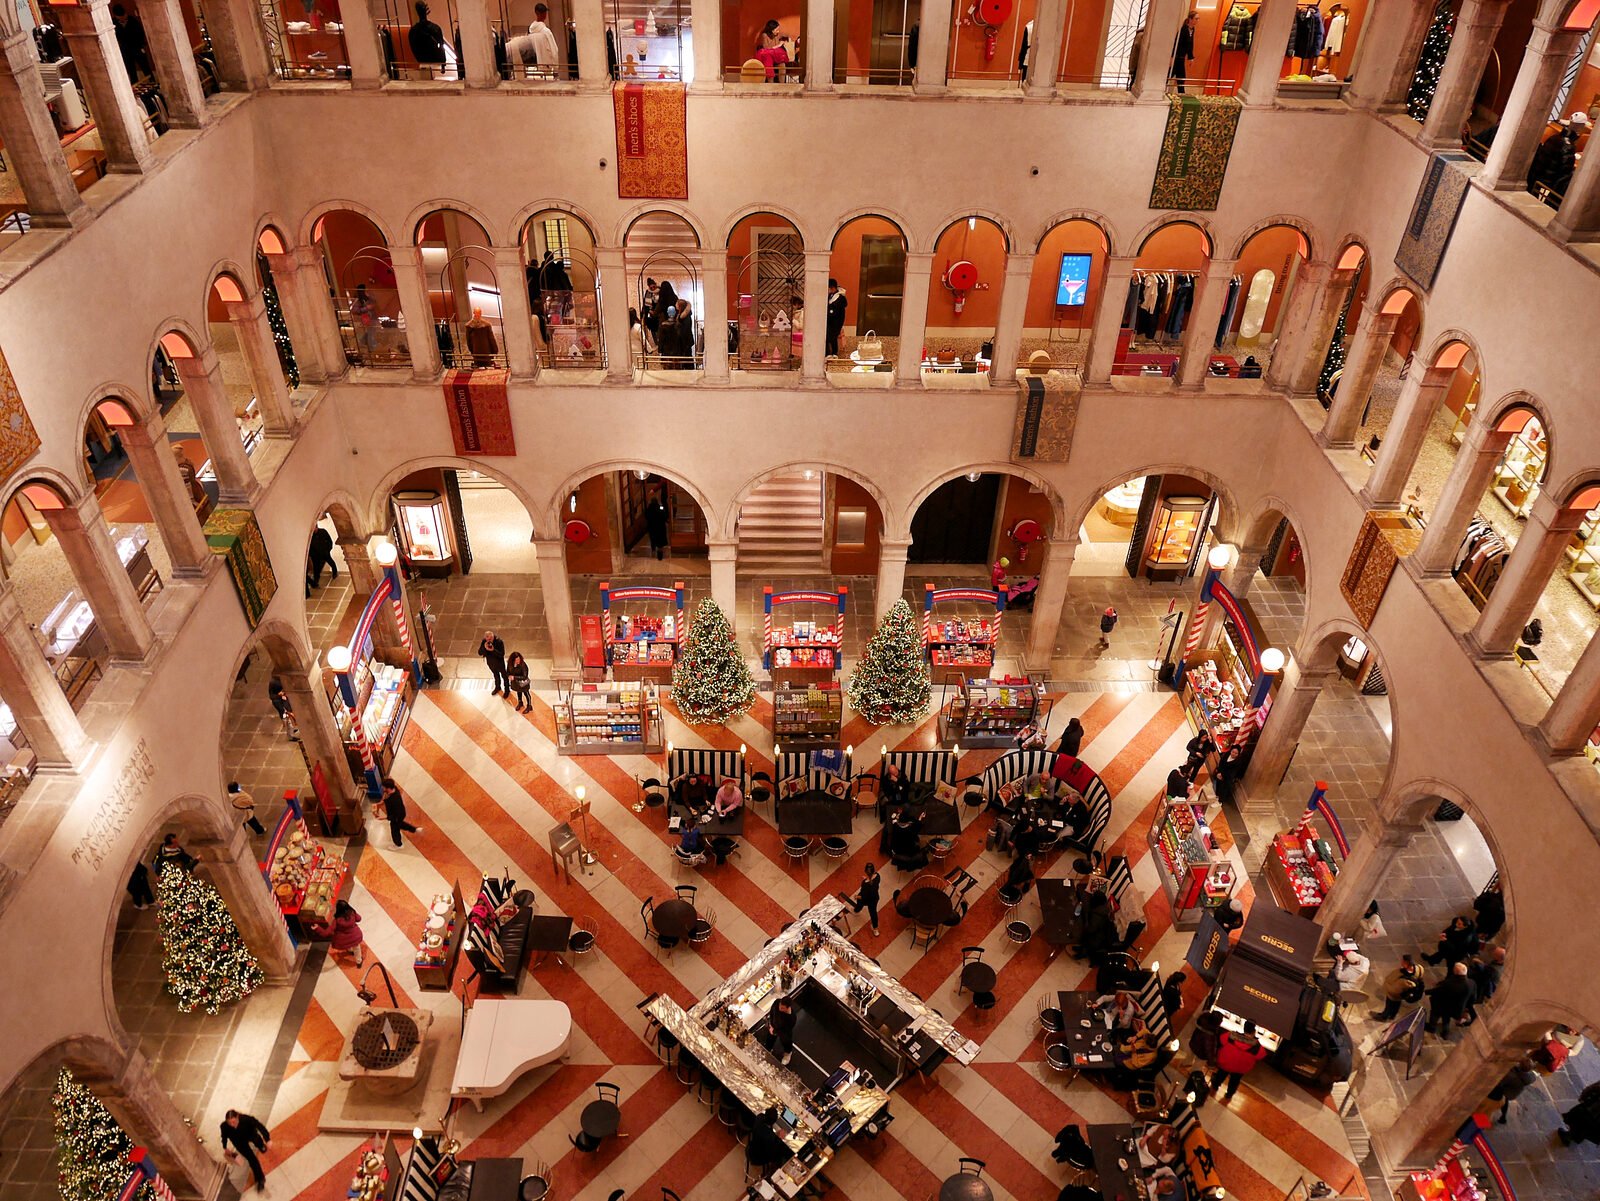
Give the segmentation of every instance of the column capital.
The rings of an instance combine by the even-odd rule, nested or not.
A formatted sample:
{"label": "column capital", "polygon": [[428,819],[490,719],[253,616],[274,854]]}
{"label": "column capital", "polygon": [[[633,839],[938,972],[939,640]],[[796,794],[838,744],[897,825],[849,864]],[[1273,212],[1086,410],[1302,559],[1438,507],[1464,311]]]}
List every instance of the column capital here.
{"label": "column capital", "polygon": [[900,539],[884,537],[879,540],[880,558],[885,557],[903,559],[907,558],[912,542],[910,538]]}
{"label": "column capital", "polygon": [[832,253],[831,249],[825,250],[809,250],[804,251],[807,271],[828,271],[831,267]]}
{"label": "column capital", "polygon": [[265,297],[258,289],[253,295],[242,300],[224,302],[224,307],[230,322],[244,323],[254,321],[264,316],[266,312]]}
{"label": "column capital", "polygon": [[1235,258],[1212,257],[1208,262],[1205,274],[1210,280],[1225,279],[1232,275],[1238,264],[1239,259]]}
{"label": "column capital", "polygon": [[1008,252],[1005,270],[1005,276],[1009,279],[1015,277],[1026,278],[1030,276],[1036,259],[1036,254],[1032,251],[1018,252]]}
{"label": "column capital", "polygon": [[598,246],[595,250],[597,269],[625,270],[625,251],[624,247]]}
{"label": "column capital", "polygon": [[707,544],[708,559],[712,562],[734,562],[737,558],[738,543],[737,539],[708,539]]}
{"label": "column capital", "polygon": [[934,251],[909,251],[906,255],[906,269],[908,273],[913,272],[931,276],[935,255]]}

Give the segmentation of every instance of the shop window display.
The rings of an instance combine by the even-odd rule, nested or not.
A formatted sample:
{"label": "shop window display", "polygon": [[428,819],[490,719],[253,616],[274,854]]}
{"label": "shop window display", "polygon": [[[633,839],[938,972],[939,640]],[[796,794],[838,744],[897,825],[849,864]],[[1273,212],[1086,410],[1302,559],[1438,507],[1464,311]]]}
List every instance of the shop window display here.
{"label": "shop window display", "polygon": [[920,0],[845,0],[836,9],[834,65],[834,83],[887,86],[908,86],[913,82],[920,38]]}
{"label": "shop window display", "polygon": [[606,356],[600,319],[598,269],[594,253],[594,237],[585,223],[569,213],[550,211],[534,215],[525,228],[523,244],[524,275],[536,334],[537,353],[541,367],[589,369],[606,366]]}
{"label": "shop window display", "polygon": [[[624,237],[624,261],[632,292],[628,302],[638,319],[630,322],[630,352],[635,368],[651,372],[696,369],[703,360],[704,343],[702,289],[698,265],[700,242],[695,229],[674,213],[655,211],[636,217]],[[727,336],[731,351],[736,349],[737,323],[731,308]]]}
{"label": "shop window display", "polygon": [[947,226],[936,243],[933,262],[933,279],[929,294],[922,361],[925,379],[948,375],[984,373],[989,370],[1001,293],[1009,252],[1008,240],[1003,230],[990,219],[974,216]]}
{"label": "shop window display", "polygon": [[994,83],[1006,83],[1021,80],[1029,66],[1034,34],[1035,0],[963,0],[953,11],[947,77],[951,80]]}
{"label": "shop window display", "polygon": [[768,0],[757,3],[752,0],[723,0],[721,20],[723,77],[725,81],[752,84],[800,83],[804,76],[805,6],[800,4],[773,4]]}
{"label": "shop window display", "polygon": [[266,0],[257,6],[272,68],[279,77],[288,80],[347,80],[352,76],[344,29],[337,0]]}
{"label": "shop window display", "polygon": [[334,295],[334,304],[346,357],[354,366],[407,366],[410,361],[394,266],[383,233],[364,216],[345,210],[336,210],[323,215],[314,226],[313,239],[323,250],[325,270]]}
{"label": "shop window display", "polygon": [[862,216],[847,223],[834,238],[829,263],[830,290],[827,314],[814,324],[818,336],[825,337],[828,370],[858,373],[891,372],[898,349],[906,260],[906,239],[896,224],[882,217]]}
{"label": "shop window display", "polygon": [[1041,240],[1029,282],[1020,359],[1027,363],[1035,351],[1045,350],[1054,369],[1083,370],[1094,321],[1103,297],[1108,244],[1103,230],[1091,220],[1072,220],[1053,227]]}
{"label": "shop window display", "polygon": [[1179,351],[1193,313],[1197,290],[1211,253],[1209,241],[1199,228],[1179,221],[1156,230],[1143,244],[1125,296],[1107,298],[1107,303],[1121,304],[1124,310],[1112,367],[1112,376],[1152,378],[1158,380],[1175,378],[1179,368]]}
{"label": "shop window display", "polygon": [[[803,241],[791,223],[769,214],[757,214],[740,221],[730,236],[728,273],[730,282],[729,311],[738,326],[738,365],[745,369],[791,369],[799,367],[807,317],[803,309],[805,264]],[[826,313],[818,315],[814,335],[826,336]]]}
{"label": "shop window display", "polygon": [[693,32],[687,4],[676,0],[613,0],[607,25],[608,53],[613,76],[625,82],[652,80],[688,81],[693,78]]}
{"label": "shop window display", "polygon": [[424,0],[420,7],[415,0],[383,0],[380,12],[375,15],[380,48],[389,78],[396,81],[441,79],[456,80],[463,78],[459,45],[459,22],[453,0]]}

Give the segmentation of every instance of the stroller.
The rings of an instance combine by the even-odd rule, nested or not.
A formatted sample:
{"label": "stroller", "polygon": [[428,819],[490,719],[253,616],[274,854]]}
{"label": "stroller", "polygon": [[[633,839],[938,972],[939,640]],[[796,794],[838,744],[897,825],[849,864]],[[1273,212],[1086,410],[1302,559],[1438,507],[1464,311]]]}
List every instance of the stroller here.
{"label": "stroller", "polygon": [[1008,609],[1032,612],[1040,578],[1036,575],[1022,580],[1015,584],[1008,584],[1008,593],[1005,604]]}

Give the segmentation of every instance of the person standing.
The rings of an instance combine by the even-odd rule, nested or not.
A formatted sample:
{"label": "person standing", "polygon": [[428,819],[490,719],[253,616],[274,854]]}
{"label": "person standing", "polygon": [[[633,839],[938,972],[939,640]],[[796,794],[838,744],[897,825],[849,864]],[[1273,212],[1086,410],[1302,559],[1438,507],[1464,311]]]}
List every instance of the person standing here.
{"label": "person standing", "polygon": [[366,283],[358,284],[349,306],[354,334],[360,350],[364,351],[366,356],[361,365],[371,366],[377,351],[377,314],[375,306],[369,296]]}
{"label": "person standing", "polygon": [[334,540],[330,532],[319,525],[312,532],[309,544],[307,570],[309,588],[319,588],[324,567],[330,571],[332,579],[338,579],[339,569],[333,557]]}
{"label": "person standing", "polygon": [[269,679],[268,690],[269,699],[283,726],[290,741],[300,741],[300,736],[290,700],[279,677],[275,675]]}
{"label": "person standing", "polygon": [[1467,964],[1463,961],[1453,964],[1444,980],[1427,991],[1430,1001],[1427,1029],[1449,1039],[1449,1027],[1452,1021],[1462,1025],[1475,999],[1475,987],[1469,977]]}
{"label": "person standing", "polygon": [[881,884],[881,878],[874,864],[868,862],[864,868],[863,879],[853,903],[853,912],[859,913],[864,907],[868,912],[872,931],[875,935],[879,933],[878,908]]}
{"label": "person standing", "polygon": [[1226,1081],[1227,1087],[1223,1099],[1231,1100],[1236,1093],[1242,1077],[1250,1072],[1268,1053],[1256,1036],[1256,1027],[1252,1021],[1245,1021],[1243,1036],[1225,1030],[1220,1037],[1216,1060],[1216,1070],[1209,1079],[1209,1088],[1215,1093]]}
{"label": "person standing", "polygon": [[1473,920],[1462,915],[1457,915],[1439,937],[1435,952],[1423,956],[1424,961],[1430,964],[1445,963],[1450,966],[1463,962],[1479,949],[1480,940]]}
{"label": "person standing", "polygon": [[825,352],[828,357],[838,357],[840,353],[840,339],[847,317],[848,297],[835,278],[830,278],[828,282],[828,299],[826,311],[826,343]]}
{"label": "person standing", "polygon": [[403,846],[402,830],[420,835],[425,830],[406,821],[408,810],[404,797],[392,777],[385,777],[382,782],[382,792],[378,803],[383,806],[385,815],[388,822],[394,847],[399,848]]}
{"label": "person standing", "polygon": [[136,83],[142,75],[153,73],[145,30],[140,16],[129,13],[123,4],[117,3],[110,6],[114,34],[130,83]]}
{"label": "person standing", "polygon": [[529,668],[523,655],[519,652],[513,652],[508,660],[504,671],[510,692],[515,692],[518,712],[531,712],[531,685]]}
{"label": "person standing", "polygon": [[506,677],[506,654],[504,642],[491,630],[486,630],[476,653],[484,659],[492,677],[494,695],[509,697],[510,693]]}
{"label": "person standing", "polygon": [[1488,1001],[1497,990],[1507,955],[1506,947],[1494,947],[1483,957],[1474,956],[1468,963],[1468,977],[1474,984],[1474,997],[1468,1008],[1469,1023],[1477,1019],[1477,1005]]}
{"label": "person standing", "polygon": [[136,910],[142,910],[154,905],[156,900],[151,885],[148,867],[142,860],[135,863],[126,887]]}
{"label": "person standing", "polygon": [[793,1003],[788,994],[778,998],[770,1015],[770,1024],[774,1039],[771,1050],[773,1054],[779,1056],[780,1063],[787,1065],[792,1057],[794,1046],[794,1033],[797,1021]]}
{"label": "person standing", "polygon": [[1108,606],[1101,615],[1100,624],[1100,636],[1099,645],[1103,647],[1109,647],[1109,639],[1118,621],[1118,612],[1114,606]]}
{"label": "person standing", "polygon": [[264,1173],[256,1153],[270,1148],[271,1136],[265,1124],[252,1115],[242,1114],[234,1109],[228,1109],[221,1125],[221,1141],[226,1157],[231,1161],[242,1158],[250,1168],[258,1192],[264,1191],[265,1183]]}
{"label": "person standing", "polygon": [[1484,889],[1473,902],[1473,909],[1477,915],[1476,924],[1480,939],[1487,940],[1493,939],[1504,926],[1506,917],[1504,898],[1501,886],[1497,879]]}
{"label": "person standing", "polygon": [[1409,954],[1402,955],[1400,964],[1385,977],[1382,987],[1386,1002],[1380,1011],[1374,1015],[1377,1020],[1384,1021],[1391,1020],[1397,1016],[1403,1004],[1414,1004],[1420,1001],[1424,994],[1423,972],[1421,968]]}
{"label": "person standing", "polygon": [[257,817],[255,811],[255,803],[251,794],[245,792],[236,780],[227,785],[228,800],[232,807],[241,814],[243,825],[258,835],[265,835],[266,831]]}
{"label": "person standing", "polygon": [[168,865],[176,865],[185,871],[192,871],[198,862],[181,846],[177,832],[171,832],[166,834],[156,854],[154,862],[157,872],[158,880],[161,871]]}
{"label": "person standing", "polygon": [[1161,988],[1161,1000],[1170,1023],[1176,1023],[1177,1017],[1183,1003],[1183,986],[1187,978],[1187,974],[1180,970],[1171,973]]}
{"label": "person standing", "polygon": [[429,19],[430,7],[422,0],[416,0],[415,9],[417,18],[408,31],[408,43],[412,54],[419,65],[425,67],[446,64],[445,36],[440,26]]}
{"label": "person standing", "polygon": [[533,46],[536,64],[541,69],[540,73],[542,77],[554,78],[560,61],[558,43],[548,24],[549,10],[547,4],[539,3],[535,6],[535,20],[529,27],[528,32],[533,41]]}
{"label": "person standing", "polygon": [[668,514],[660,489],[655,489],[645,507],[644,518],[651,547],[656,560],[662,560],[669,541],[669,529]]}
{"label": "person standing", "polygon": [[330,938],[330,948],[333,953],[350,955],[357,967],[363,966],[365,954],[364,938],[361,928],[361,916],[347,901],[341,899],[336,904],[332,921],[316,927],[316,933]]}
{"label": "person standing", "polygon": [[1056,748],[1057,753],[1075,758],[1079,755],[1085,732],[1084,728],[1079,718],[1073,717],[1068,721]]}
{"label": "person standing", "polygon": [[1196,13],[1190,12],[1186,18],[1177,36],[1171,72],[1176,81],[1176,89],[1179,94],[1185,93],[1185,81],[1189,68],[1195,56],[1195,32],[1198,18]]}
{"label": "person standing", "polygon": [[1538,1073],[1530,1057],[1525,1057],[1513,1066],[1489,1094],[1489,1099],[1501,1103],[1500,1113],[1496,1120],[1497,1124],[1506,1124],[1511,1104],[1521,1096],[1525,1090],[1538,1080]]}
{"label": "person standing", "polygon": [[1556,1132],[1563,1147],[1575,1142],[1600,1143],[1600,1082],[1588,1086],[1582,1090],[1577,1104],[1562,1115],[1565,1125]]}

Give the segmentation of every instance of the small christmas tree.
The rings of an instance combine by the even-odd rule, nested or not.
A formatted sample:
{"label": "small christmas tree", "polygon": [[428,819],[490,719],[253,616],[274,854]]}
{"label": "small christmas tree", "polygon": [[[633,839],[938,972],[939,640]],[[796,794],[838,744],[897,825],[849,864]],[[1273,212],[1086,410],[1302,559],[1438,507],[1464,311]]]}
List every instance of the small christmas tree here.
{"label": "small christmas tree", "polygon": [[927,711],[931,695],[931,682],[923,642],[912,612],[903,598],[895,601],[877,628],[860,662],[848,681],[848,696],[851,707],[862,716],[875,724],[903,724],[915,721]]}
{"label": "small christmas tree", "polygon": [[[69,1069],[61,1068],[52,1100],[58,1161],[58,1190],[64,1201],[102,1201],[117,1197],[133,1170],[128,1158],[134,1143],[94,1093],[75,1080]],[[146,1201],[149,1195],[148,1186],[141,1186],[134,1195],[136,1201]]]}
{"label": "small christmas tree", "polygon": [[1406,108],[1408,115],[1419,122],[1425,120],[1430,108],[1451,43],[1454,18],[1447,0],[1441,0],[1423,42],[1422,48],[1406,100]]}
{"label": "small christmas tree", "polygon": [[164,944],[164,965],[168,980],[168,991],[175,996],[183,1013],[202,1005],[207,1013],[216,1014],[221,1007],[246,997],[261,983],[262,973],[220,895],[213,886],[192,876],[176,864],[167,864],[161,871],[158,893],[160,925]]}
{"label": "small christmas tree", "polygon": [[1357,268],[1335,326],[1330,346],[1318,379],[1318,398],[1324,401],[1325,406],[1331,404],[1331,389],[1335,375],[1344,368],[1345,358],[1348,314],[1359,287],[1365,264],[1364,260]]}
{"label": "small christmas tree", "polygon": [[747,664],[739,653],[732,629],[719,606],[710,598],[701,601],[689,626],[681,655],[673,670],[672,699],[687,720],[700,724],[721,723],[748,710],[755,696],[755,685]]}

